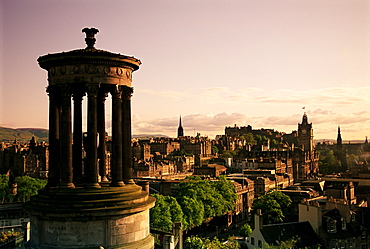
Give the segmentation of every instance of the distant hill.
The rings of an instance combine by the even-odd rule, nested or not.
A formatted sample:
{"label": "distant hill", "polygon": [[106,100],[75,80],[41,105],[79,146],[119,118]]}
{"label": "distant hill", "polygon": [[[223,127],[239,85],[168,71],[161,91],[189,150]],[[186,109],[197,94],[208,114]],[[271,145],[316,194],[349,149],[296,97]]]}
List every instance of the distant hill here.
{"label": "distant hill", "polygon": [[164,137],[168,138],[170,136],[159,134],[139,134],[135,135],[136,134],[132,135],[133,138],[140,139],[146,139],[160,137]]}
{"label": "distant hill", "polygon": [[34,136],[37,142],[48,141],[48,130],[46,129],[34,128],[20,128],[14,129],[12,128],[0,127],[0,141],[3,142],[8,142],[13,141],[16,139],[20,142],[27,142],[31,140],[32,136]]}
{"label": "distant hill", "polygon": [[[11,142],[17,139],[17,141],[22,142],[27,142],[31,140],[32,136],[34,136],[36,141],[37,142],[48,141],[48,130],[46,129],[34,128],[20,128],[14,129],[12,128],[0,127],[0,142]],[[133,135],[132,137],[134,138],[147,139],[155,137],[167,137],[169,136],[158,134],[139,134],[137,135]]]}

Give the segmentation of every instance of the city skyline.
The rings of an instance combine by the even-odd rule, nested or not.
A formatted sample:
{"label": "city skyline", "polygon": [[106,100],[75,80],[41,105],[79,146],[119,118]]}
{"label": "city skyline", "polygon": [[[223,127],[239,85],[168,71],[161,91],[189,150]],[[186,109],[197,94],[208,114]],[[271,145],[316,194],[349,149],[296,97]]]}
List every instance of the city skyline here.
{"label": "city skyline", "polygon": [[47,73],[37,65],[37,58],[48,53],[57,53],[85,47],[84,34],[80,31],[85,27],[94,27],[98,29],[96,48],[133,56],[141,60],[143,64],[139,70],[133,74],[132,122],[133,134],[161,134],[176,137],[180,114],[185,135],[194,135],[199,132],[212,138],[216,135],[223,134],[225,126],[244,126],[251,125],[254,129],[269,128],[288,133],[296,129],[305,111],[313,125],[315,139],[335,139],[340,125],[343,140],[363,140],[370,132],[370,114],[368,110],[370,89],[370,28],[369,23],[370,9],[368,1],[332,0],[327,1],[289,0],[209,1],[124,1],[76,1],[16,0],[12,1],[1,1],[1,77],[0,126],[15,128],[47,128],[48,120]]}

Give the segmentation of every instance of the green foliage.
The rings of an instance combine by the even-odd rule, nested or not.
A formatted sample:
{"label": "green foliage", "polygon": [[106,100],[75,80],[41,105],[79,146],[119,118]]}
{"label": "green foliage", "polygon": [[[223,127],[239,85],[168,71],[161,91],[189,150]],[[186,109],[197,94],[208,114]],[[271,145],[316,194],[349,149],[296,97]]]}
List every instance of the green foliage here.
{"label": "green foliage", "polygon": [[170,153],[171,156],[192,156],[193,154],[187,152],[183,149],[179,150],[177,150]]}
{"label": "green foliage", "polygon": [[184,219],[190,228],[192,227],[199,226],[203,223],[204,219],[204,206],[202,202],[196,199],[187,197],[188,196],[181,196],[183,197],[178,197],[178,202],[182,209],[184,215]]}
{"label": "green foliage", "polygon": [[341,164],[335,156],[333,150],[319,150],[319,172],[325,175],[330,174],[337,173],[341,171]]}
{"label": "green foliage", "polygon": [[217,239],[216,237],[212,240],[208,238],[203,238],[196,236],[190,236],[192,237],[188,237],[185,241],[185,246],[186,244],[187,248],[194,249],[236,249],[240,248],[239,244],[235,242],[231,241],[228,241],[230,242],[224,244]]}
{"label": "green foliage", "polygon": [[[214,181],[204,180],[196,179],[198,180],[187,179],[179,183],[179,189],[177,194],[177,198],[181,200],[180,203],[185,203],[184,197],[187,197],[186,201],[189,202],[188,198],[189,199],[193,199],[193,203],[198,207],[198,210],[202,211],[202,205],[204,210],[203,221],[213,217],[222,215],[228,211],[233,209],[234,207],[237,196],[235,192],[235,188],[233,184],[225,178],[221,177],[218,181]],[[186,217],[192,217],[193,214],[184,213]],[[189,223],[189,226],[192,226],[196,224]],[[199,220],[197,217],[191,220]],[[183,209],[185,207],[182,205]]]}
{"label": "green foliage", "polygon": [[182,221],[184,231],[185,229],[201,225],[206,220],[213,217],[222,215],[226,213],[230,210],[233,210],[237,199],[237,195],[235,192],[235,186],[224,176],[219,177],[217,181],[202,180],[199,176],[190,176],[181,182],[180,182],[176,197],[164,196],[156,194],[152,195],[157,199],[155,207],[150,210],[150,217],[151,227],[167,231],[172,231],[172,223]]}
{"label": "green foliage", "polygon": [[42,189],[46,186],[47,182],[46,180],[45,180],[34,178],[27,176],[18,176],[20,177],[16,177],[14,182],[17,183],[17,199],[20,201],[29,201],[31,196],[35,195],[39,192],[38,191]]}
{"label": "green foliage", "polygon": [[8,199],[9,187],[9,176],[5,175],[0,175],[0,197],[3,203]]}
{"label": "green foliage", "polygon": [[10,128],[0,127],[0,141],[13,141],[17,138],[17,141],[22,141],[26,142],[30,141],[33,136],[38,141],[48,141],[48,130],[46,129],[34,129],[30,128],[14,129]]}
{"label": "green foliage", "polygon": [[17,177],[15,178],[14,183],[10,183],[8,175],[0,175],[0,197],[2,203],[7,203],[15,201],[22,201],[24,202],[30,200],[31,195],[37,195],[38,191],[46,186],[47,181],[27,176]]}
{"label": "green foliage", "polygon": [[359,156],[355,154],[349,154],[347,158],[348,164],[349,166],[354,165],[356,165],[357,164],[359,160]]}
{"label": "green foliage", "polygon": [[219,149],[215,146],[213,146],[211,147],[212,151],[212,154],[216,154],[219,153]]}
{"label": "green foliage", "polygon": [[173,228],[172,226],[174,222],[182,222],[184,228],[186,228],[187,223],[184,219],[183,211],[175,198],[170,196],[165,196],[157,194],[151,195],[156,198],[156,205],[150,211],[150,221],[151,227],[159,229],[164,231],[171,232]]}
{"label": "green foliage", "polygon": [[255,140],[257,141],[257,145],[262,145],[264,141],[266,141],[270,139],[265,136],[262,136],[257,134],[257,135],[254,136]]}
{"label": "green foliage", "polygon": [[212,183],[213,185],[216,189],[222,196],[225,201],[226,208],[227,210],[225,211],[234,210],[236,201],[238,197],[236,193],[235,187],[233,183],[227,179],[225,175],[222,175],[217,177],[217,181],[213,181]]}
{"label": "green foliage", "polygon": [[278,245],[270,245],[266,243],[265,242],[262,248],[265,249],[291,249],[295,248],[296,242],[297,244],[297,239],[293,238],[292,239],[285,241],[280,241]]}
{"label": "green foliage", "polygon": [[244,139],[245,140],[247,144],[253,145],[257,144],[257,141],[255,139],[253,134],[251,133],[247,133],[249,134],[242,134],[244,135],[240,136],[240,139]]}
{"label": "green foliage", "polygon": [[241,227],[240,227],[239,231],[239,235],[243,236],[244,237],[249,237],[251,235],[252,231],[252,229],[249,224],[245,224]]}
{"label": "green foliage", "polygon": [[237,155],[237,151],[230,150],[227,150],[223,151],[223,152],[220,157],[223,158],[233,158]]}
{"label": "green foliage", "polygon": [[220,193],[218,193],[208,180],[192,180],[186,181],[181,182],[179,186],[179,190],[177,196],[179,196],[191,198],[203,203],[204,209],[204,218],[206,219],[211,217],[218,216],[222,215],[224,210],[223,211],[222,206],[224,201]]}
{"label": "green foliage", "polygon": [[279,146],[277,145],[282,143],[277,141],[278,140],[272,139],[270,142],[270,146],[271,148],[275,148]]}
{"label": "green foliage", "polygon": [[[297,242],[301,239],[297,236],[293,238],[285,241],[279,241],[278,245],[270,245],[266,243],[265,242],[262,248],[265,249],[293,249],[297,248]],[[303,249],[319,249],[321,248],[320,245],[316,245],[314,246],[302,248]]]}
{"label": "green foliage", "polygon": [[291,201],[290,197],[280,191],[276,190],[272,190],[263,195],[258,198],[254,199],[252,207],[254,213],[259,209],[261,209],[263,218],[265,224],[278,223],[283,221],[287,213],[287,208],[291,205],[292,201]]}
{"label": "green foliage", "polygon": [[13,228],[12,230],[10,230],[6,232],[1,232],[0,237],[0,244],[2,244],[13,240],[18,236],[20,235],[20,232],[15,232]]}
{"label": "green foliage", "polygon": [[191,175],[192,176],[188,176],[184,179],[189,180],[199,181],[203,179],[199,176],[195,176]]}

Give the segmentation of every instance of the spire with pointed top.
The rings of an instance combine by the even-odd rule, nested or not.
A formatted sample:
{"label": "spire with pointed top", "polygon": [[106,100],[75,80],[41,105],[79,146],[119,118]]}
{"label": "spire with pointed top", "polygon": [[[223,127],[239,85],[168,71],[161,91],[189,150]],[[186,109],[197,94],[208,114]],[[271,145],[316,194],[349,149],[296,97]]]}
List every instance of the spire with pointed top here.
{"label": "spire with pointed top", "polygon": [[308,118],[306,112],[304,112],[304,114],[302,118],[302,124],[305,124],[303,125],[308,124]]}
{"label": "spire with pointed top", "polygon": [[342,142],[341,133],[340,127],[338,124],[338,131],[337,140],[337,144],[338,148],[340,146],[342,146]]}
{"label": "spire with pointed top", "polygon": [[180,117],[179,122],[178,133],[178,137],[180,137],[184,136],[184,131],[182,125],[181,114]]}

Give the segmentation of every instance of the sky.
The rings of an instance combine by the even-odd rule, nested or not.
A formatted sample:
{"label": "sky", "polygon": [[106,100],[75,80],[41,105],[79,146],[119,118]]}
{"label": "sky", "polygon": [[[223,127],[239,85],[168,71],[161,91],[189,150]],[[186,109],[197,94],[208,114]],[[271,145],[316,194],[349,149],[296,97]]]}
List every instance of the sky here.
{"label": "sky", "polygon": [[[180,114],[185,135],[193,136],[197,133],[211,138],[224,134],[225,126],[251,126],[255,129],[269,128],[288,133],[297,130],[305,111],[313,125],[315,139],[336,139],[338,126],[340,126],[343,140],[364,140],[370,133],[370,1],[362,0],[148,0],[0,0],[0,126],[14,128],[48,128],[47,72],[39,67],[36,58],[46,54],[85,48],[83,27],[95,27],[100,31],[96,36],[96,48],[136,57],[142,61],[141,68],[133,73],[132,122],[133,134],[160,134],[176,137]],[[109,114],[111,110],[107,109],[107,127],[110,132]]]}

